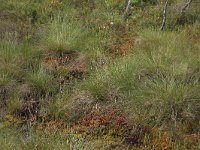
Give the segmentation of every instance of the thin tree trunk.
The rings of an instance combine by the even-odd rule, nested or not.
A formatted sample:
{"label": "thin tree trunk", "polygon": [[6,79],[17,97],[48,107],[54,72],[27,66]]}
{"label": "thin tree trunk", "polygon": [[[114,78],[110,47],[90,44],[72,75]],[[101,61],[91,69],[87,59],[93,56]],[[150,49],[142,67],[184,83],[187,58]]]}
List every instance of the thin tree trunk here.
{"label": "thin tree trunk", "polygon": [[130,8],[131,4],[131,0],[127,0],[127,3],[126,8],[123,15],[123,19],[126,20],[127,18],[128,12]]}
{"label": "thin tree trunk", "polygon": [[167,11],[169,0],[166,0],[165,5],[163,11],[163,17],[162,24],[160,30],[163,30],[166,24],[167,16]]}
{"label": "thin tree trunk", "polygon": [[192,2],[192,0],[188,0],[188,1],[182,8],[180,13],[181,13],[182,16],[186,10]]}
{"label": "thin tree trunk", "polygon": [[184,24],[185,22],[185,17],[184,19],[186,11],[186,10],[190,5],[192,2],[192,0],[187,0],[187,1],[182,7],[180,11],[180,15],[176,20],[175,26],[177,24]]}

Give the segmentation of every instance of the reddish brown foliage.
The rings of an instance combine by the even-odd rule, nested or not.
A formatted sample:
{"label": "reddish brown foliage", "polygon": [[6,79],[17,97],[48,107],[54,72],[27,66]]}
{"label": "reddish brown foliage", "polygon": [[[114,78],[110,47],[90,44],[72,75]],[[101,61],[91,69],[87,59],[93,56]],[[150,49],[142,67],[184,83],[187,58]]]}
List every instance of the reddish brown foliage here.
{"label": "reddish brown foliage", "polygon": [[111,48],[111,53],[118,54],[123,56],[129,53],[130,49],[134,47],[135,39],[133,37],[129,37],[129,36],[125,34],[126,35],[122,35],[122,37],[117,38],[116,42],[115,43]]}
{"label": "reddish brown foliage", "polygon": [[57,53],[52,56],[47,56],[45,57],[43,62],[44,66],[48,71],[55,72],[61,69],[66,71],[66,77],[68,72],[68,78],[80,78],[87,73],[87,63],[86,59],[82,58],[81,60],[81,56],[80,56],[75,52],[68,52],[70,53],[63,54],[58,55]]}
{"label": "reddish brown foliage", "polygon": [[93,112],[91,113],[87,116],[82,119],[79,123],[84,126],[95,126],[93,125],[104,126],[110,125],[115,126],[124,126],[128,125],[128,121],[126,117],[122,114],[121,114],[119,110],[115,109],[110,109],[112,110],[108,110],[102,113],[100,112]]}

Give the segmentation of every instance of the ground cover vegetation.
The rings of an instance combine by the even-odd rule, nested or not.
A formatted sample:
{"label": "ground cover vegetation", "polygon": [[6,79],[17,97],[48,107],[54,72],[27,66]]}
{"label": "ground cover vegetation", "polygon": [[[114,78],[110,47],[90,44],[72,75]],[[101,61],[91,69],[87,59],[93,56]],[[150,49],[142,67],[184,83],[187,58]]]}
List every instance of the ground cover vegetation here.
{"label": "ground cover vegetation", "polygon": [[0,11],[0,129],[0,149],[72,149],[76,150],[109,149],[139,149],[172,150],[189,149],[194,150],[200,148],[200,13],[200,4],[198,0],[189,1],[177,0],[135,0],[129,1],[119,0],[16,0],[1,0]]}

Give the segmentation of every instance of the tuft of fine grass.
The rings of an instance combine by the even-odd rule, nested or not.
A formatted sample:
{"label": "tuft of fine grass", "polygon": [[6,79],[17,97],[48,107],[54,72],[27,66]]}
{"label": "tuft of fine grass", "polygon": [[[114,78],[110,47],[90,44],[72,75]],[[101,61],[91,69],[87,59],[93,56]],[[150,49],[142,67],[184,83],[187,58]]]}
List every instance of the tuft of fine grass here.
{"label": "tuft of fine grass", "polygon": [[26,78],[27,83],[34,87],[37,90],[43,93],[46,93],[47,94],[51,92],[55,92],[57,88],[57,84],[55,84],[56,82],[53,76],[47,73],[43,68],[40,68],[36,71],[28,73],[27,77]]}
{"label": "tuft of fine grass", "polygon": [[63,52],[67,52],[67,51],[79,49],[81,47],[82,41],[80,40],[84,33],[84,31],[82,27],[81,26],[80,22],[77,21],[72,19],[67,16],[61,17],[63,16],[59,16],[56,18],[50,23],[49,24],[47,31],[44,37],[43,38],[43,45],[45,45],[45,49],[48,51]]}
{"label": "tuft of fine grass", "polygon": [[1,130],[0,137],[0,148],[3,149],[9,150],[10,149],[14,149],[18,150],[25,149],[40,149],[47,150],[52,149],[50,150],[61,149],[70,149],[71,146],[68,140],[65,140],[64,136],[61,134],[52,134],[50,135],[37,132],[39,133],[37,133],[33,131],[21,131],[18,129],[13,129],[15,130],[8,128],[3,128],[5,129],[0,129]]}

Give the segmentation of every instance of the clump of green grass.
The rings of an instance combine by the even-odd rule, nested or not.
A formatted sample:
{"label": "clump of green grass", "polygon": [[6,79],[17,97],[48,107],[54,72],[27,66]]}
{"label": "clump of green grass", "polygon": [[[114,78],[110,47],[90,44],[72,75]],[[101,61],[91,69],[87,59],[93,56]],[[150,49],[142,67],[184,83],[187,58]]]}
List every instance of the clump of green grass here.
{"label": "clump of green grass", "polygon": [[42,59],[42,51],[39,49],[32,46],[29,42],[25,41],[23,44],[19,45],[20,49],[20,55],[22,60],[21,60],[23,63],[21,67],[24,72],[26,73],[33,70],[38,69],[41,63]]}
{"label": "clump of green grass", "polygon": [[64,52],[72,50],[77,50],[81,47],[82,41],[80,40],[84,33],[83,27],[81,26],[80,22],[76,21],[75,19],[73,20],[66,16],[64,17],[58,16],[58,17],[54,19],[50,24],[49,22],[49,27],[47,30],[47,32],[43,38],[44,43],[42,44],[45,45],[45,49],[48,51]]}
{"label": "clump of green grass", "polygon": [[48,94],[48,93],[55,92],[57,88],[57,85],[55,80],[54,77],[46,72],[45,69],[41,68],[40,67],[37,71],[31,72],[27,75],[26,80],[28,84],[29,84],[39,92]]}
{"label": "clump of green grass", "polygon": [[6,74],[2,72],[1,71],[0,78],[0,85],[3,86],[9,85],[10,82],[11,84],[14,79],[7,74]]}
{"label": "clump of green grass", "polygon": [[23,44],[19,44],[11,41],[6,41],[2,40],[1,43],[0,57],[1,61],[0,60],[1,66],[1,70],[0,72],[6,76],[9,76],[15,78],[22,79],[25,74],[29,71],[33,69],[37,68],[38,65],[40,61],[40,52],[32,47],[33,46],[29,46],[25,41]]}
{"label": "clump of green grass", "polygon": [[[149,70],[149,75],[152,72],[161,70],[160,72],[156,72],[162,76],[162,72],[166,74],[167,77],[176,77],[181,76],[185,77],[186,74],[189,73],[190,69],[195,67],[199,63],[197,53],[199,53],[198,47],[194,47],[193,45],[187,43],[187,36],[183,33],[180,35],[171,32],[159,33],[156,31],[145,31],[143,36],[142,34],[140,38],[145,40],[135,48],[137,49],[133,49],[133,54],[130,54],[130,56],[124,58],[120,58],[115,65],[110,65],[106,68],[98,70],[98,72],[90,79],[85,81],[86,86],[91,84],[98,88],[97,81],[101,86],[101,84],[110,85],[115,85],[120,84],[129,85],[128,83],[135,85],[130,81],[135,81],[136,77],[135,76],[141,73]],[[102,85],[103,88],[107,86]],[[194,59],[195,56],[198,59]],[[118,87],[124,87],[123,85]],[[181,45],[178,43],[182,42]],[[126,86],[129,87],[131,86]]]}
{"label": "clump of green grass", "polygon": [[18,129],[12,130],[14,129],[5,128],[7,129],[0,129],[1,130],[0,139],[0,148],[3,149],[20,149],[45,149],[43,150],[52,149],[70,149],[71,146],[69,142],[65,137],[64,135],[60,134],[51,134],[51,135],[39,133],[39,132],[37,133],[33,131],[24,131],[24,133],[20,132],[20,130]]}
{"label": "clump of green grass", "polygon": [[2,76],[2,84],[6,84],[4,83],[9,82],[7,79],[11,80],[10,81],[14,80],[14,77],[20,76],[20,67],[21,63],[20,54],[20,49],[16,44],[16,43],[2,41],[0,45],[0,65],[0,73]]}
{"label": "clump of green grass", "polygon": [[19,109],[22,105],[22,101],[20,95],[16,92],[12,94],[9,96],[9,99],[7,103],[7,110],[10,114],[14,114],[18,108]]}
{"label": "clump of green grass", "polygon": [[[106,95],[111,91],[116,90],[115,94],[123,94],[125,98],[123,102],[127,104],[127,108],[123,108],[133,113],[133,116],[140,116],[141,114],[145,114],[146,110],[145,106],[147,103],[150,110],[148,115],[144,116],[147,122],[151,120],[152,115],[157,118],[156,123],[158,123],[160,118],[172,118],[170,110],[175,105],[181,105],[193,99],[197,99],[196,103],[198,103],[199,96],[199,78],[192,73],[197,68],[196,64],[199,64],[198,56],[199,52],[199,48],[188,43],[187,35],[183,32],[178,35],[174,32],[169,32],[159,33],[153,29],[142,33],[140,38],[145,39],[143,43],[139,44],[136,49],[133,49],[133,53],[126,57],[119,59],[115,64],[111,64],[103,69],[99,69],[97,72],[83,82],[81,86],[82,89],[90,91],[95,96],[101,100],[106,99]],[[199,108],[194,105],[195,110]],[[183,112],[180,110],[179,115]],[[197,118],[198,114],[194,114]],[[150,118],[146,117],[149,115]]]}
{"label": "clump of green grass", "polygon": [[55,96],[55,98],[51,99],[45,99],[41,100],[41,104],[40,115],[43,116],[52,116],[50,117],[56,120],[59,119],[57,120],[61,119],[65,120],[68,116],[68,112],[70,109],[71,100],[69,94],[66,92],[62,94],[60,93]]}

